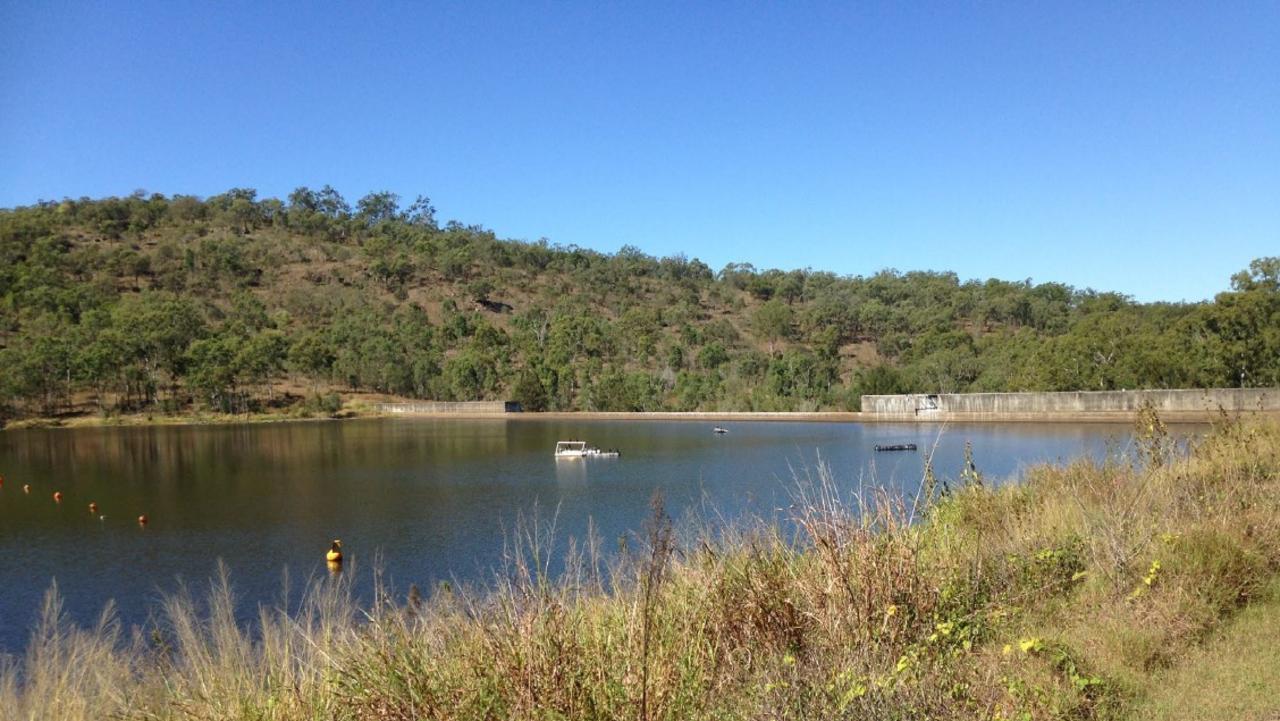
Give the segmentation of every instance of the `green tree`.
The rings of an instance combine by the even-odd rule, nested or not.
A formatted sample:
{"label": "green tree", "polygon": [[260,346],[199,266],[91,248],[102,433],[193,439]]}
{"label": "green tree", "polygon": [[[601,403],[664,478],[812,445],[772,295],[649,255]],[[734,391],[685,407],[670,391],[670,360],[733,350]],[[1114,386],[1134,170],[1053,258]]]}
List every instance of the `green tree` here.
{"label": "green tree", "polygon": [[281,332],[274,330],[264,330],[249,336],[241,345],[233,362],[245,377],[246,381],[262,385],[266,388],[268,399],[274,400],[272,379],[282,372],[289,348],[287,340]]}
{"label": "green tree", "polygon": [[777,342],[790,337],[792,332],[793,314],[791,308],[778,300],[774,299],[767,302],[757,309],[752,318],[752,329],[758,337],[768,342],[770,355],[775,352]]}
{"label": "green tree", "polygon": [[519,403],[523,410],[533,412],[544,411],[548,409],[549,403],[548,393],[538,374],[533,369],[526,369],[521,372],[512,392],[512,399]]}
{"label": "green tree", "polygon": [[195,341],[190,348],[190,383],[193,389],[199,392],[205,403],[212,409],[226,413],[244,412],[247,408],[239,388],[240,378],[237,358],[241,349],[241,341],[238,337],[216,335]]}
{"label": "green tree", "polygon": [[[334,361],[333,349],[323,333],[315,331],[308,331],[295,338],[289,348],[287,354],[288,364],[294,371],[312,379],[315,384],[329,377]],[[318,393],[318,385],[314,385],[313,390]]]}

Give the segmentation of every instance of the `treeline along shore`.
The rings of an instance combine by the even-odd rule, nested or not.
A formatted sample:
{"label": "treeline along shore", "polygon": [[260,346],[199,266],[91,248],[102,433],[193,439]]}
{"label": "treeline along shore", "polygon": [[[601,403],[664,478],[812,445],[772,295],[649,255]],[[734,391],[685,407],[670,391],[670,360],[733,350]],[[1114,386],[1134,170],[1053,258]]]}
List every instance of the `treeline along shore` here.
{"label": "treeline along shore", "polygon": [[[1188,446],[1170,436],[1158,415],[1143,411],[1127,455],[1029,468],[1019,483],[991,485],[972,464],[957,479],[926,476],[918,497],[900,497],[870,490],[854,496],[823,467],[801,474],[785,519],[744,520],[730,527],[672,526],[658,498],[646,528],[617,553],[603,554],[596,539],[553,539],[535,522],[513,535],[506,562],[483,588],[386,589],[371,606],[355,602],[347,571],[316,583],[305,601],[264,606],[252,626],[237,625],[232,582],[216,582],[207,595],[169,597],[144,629],[123,629],[108,611],[98,625],[80,628],[61,616],[55,591],[24,655],[0,660],[0,718],[99,719],[575,719],[1163,719],[1273,718],[1280,710],[1280,653],[1273,641],[1280,628],[1280,423],[1223,421]],[[563,573],[547,574],[549,553],[565,558]],[[351,565],[372,553],[349,549]]]}
{"label": "treeline along shore", "polygon": [[819,270],[764,270],[736,263],[717,270],[686,256],[655,258],[627,246],[612,255],[544,241],[502,240],[480,226],[440,222],[425,197],[404,207],[393,193],[370,193],[352,205],[328,187],[298,189],[283,200],[240,188],[207,198],[138,193],[127,197],[53,201],[0,211],[0,420],[80,416],[335,415],[346,407],[388,400],[514,400],[528,411],[858,411],[862,395],[1276,387],[1280,384],[1280,258],[1259,258],[1228,280],[1214,301],[1199,303],[1137,303],[1123,294],[1027,281],[961,280],[953,273],[880,271],[868,276],[843,276]]}

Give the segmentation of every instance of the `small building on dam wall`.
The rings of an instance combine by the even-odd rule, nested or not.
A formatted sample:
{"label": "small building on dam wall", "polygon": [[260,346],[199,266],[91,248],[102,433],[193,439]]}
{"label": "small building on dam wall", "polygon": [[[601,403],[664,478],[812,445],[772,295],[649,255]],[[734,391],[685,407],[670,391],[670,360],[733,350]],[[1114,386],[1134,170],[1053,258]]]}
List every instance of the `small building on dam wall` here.
{"label": "small building on dam wall", "polygon": [[520,403],[513,401],[481,401],[459,402],[427,401],[379,404],[377,408],[379,412],[391,414],[416,415],[496,415],[521,412]]}
{"label": "small building on dam wall", "polygon": [[862,417],[867,420],[905,420],[909,421],[952,420],[1130,420],[1137,411],[1149,406],[1167,420],[1205,420],[1224,412],[1229,414],[1256,413],[1280,413],[1280,388],[1252,388],[1248,389],[1203,389],[947,394],[866,395],[861,397]]}

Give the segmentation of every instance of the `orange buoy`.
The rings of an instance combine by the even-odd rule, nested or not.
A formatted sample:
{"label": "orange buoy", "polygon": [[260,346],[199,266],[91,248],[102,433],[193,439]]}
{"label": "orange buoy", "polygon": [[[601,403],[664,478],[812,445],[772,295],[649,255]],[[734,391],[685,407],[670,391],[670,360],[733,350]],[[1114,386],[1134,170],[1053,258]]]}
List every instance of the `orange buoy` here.
{"label": "orange buoy", "polygon": [[62,501],[63,495],[60,491],[55,491],[53,495],[53,499],[55,503],[59,503]]}
{"label": "orange buoy", "polygon": [[0,488],[2,488],[4,484],[4,478],[3,474],[0,474]]}
{"label": "orange buoy", "polygon": [[148,518],[146,514],[138,515],[138,524],[145,527],[148,522]]}
{"label": "orange buoy", "polygon": [[90,513],[97,513],[99,507],[96,502],[90,502],[88,506]]}

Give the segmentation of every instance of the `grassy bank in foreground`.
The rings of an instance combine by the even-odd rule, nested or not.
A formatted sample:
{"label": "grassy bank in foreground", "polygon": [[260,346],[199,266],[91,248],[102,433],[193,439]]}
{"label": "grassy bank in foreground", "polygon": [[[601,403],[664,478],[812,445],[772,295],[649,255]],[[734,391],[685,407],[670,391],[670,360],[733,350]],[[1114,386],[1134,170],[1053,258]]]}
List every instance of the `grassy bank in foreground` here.
{"label": "grassy bank in foreground", "polygon": [[824,471],[798,486],[793,512],[797,538],[764,523],[727,532],[675,531],[658,511],[642,543],[606,565],[589,542],[572,549],[564,576],[548,579],[545,538],[533,527],[484,594],[447,589],[358,609],[342,579],[317,585],[300,614],[264,609],[255,629],[236,628],[226,586],[216,586],[205,604],[175,597],[164,604],[154,628],[130,636],[108,618],[96,628],[78,629],[59,619],[54,601],[27,654],[0,671],[0,714],[14,718],[263,719],[703,719],[1130,718],[1182,703],[1168,695],[1171,684],[1209,683],[1196,666],[1235,657],[1242,672],[1252,671],[1250,629],[1274,628],[1280,563],[1280,424],[1224,424],[1187,453],[1178,456],[1157,418],[1145,418],[1131,459],[1031,469],[1020,486],[991,489],[972,471],[929,500],[842,496]]}
{"label": "grassy bank in foreground", "polygon": [[1199,719],[1230,719],[1236,721],[1274,721],[1280,717],[1280,638],[1280,584],[1272,584],[1269,601],[1251,605],[1229,622],[1220,634],[1202,647],[1193,651],[1167,671],[1160,672],[1152,693],[1143,700],[1135,717],[1144,721],[1193,721]]}

